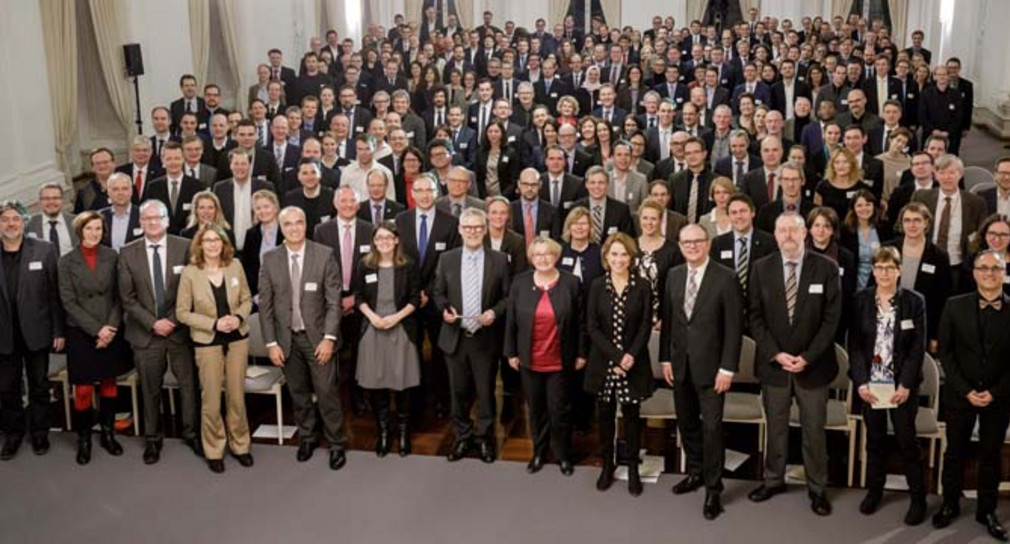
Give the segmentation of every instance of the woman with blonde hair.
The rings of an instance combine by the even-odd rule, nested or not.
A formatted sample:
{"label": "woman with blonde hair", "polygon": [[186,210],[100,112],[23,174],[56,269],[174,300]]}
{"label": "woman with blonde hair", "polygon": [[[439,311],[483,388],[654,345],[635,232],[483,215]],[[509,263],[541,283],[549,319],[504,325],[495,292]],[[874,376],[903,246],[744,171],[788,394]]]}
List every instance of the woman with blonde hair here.
{"label": "woman with blonde hair", "polygon": [[703,215],[698,224],[707,231],[711,239],[731,231],[732,227],[728,214],[728,207],[729,199],[737,192],[737,188],[731,179],[720,175],[714,179],[709,188],[709,199],[715,204],[710,212]]}
{"label": "woman with blonde hair", "polygon": [[860,189],[871,190],[863,181],[863,173],[854,154],[848,148],[842,147],[833,151],[827,166],[825,177],[815,188],[814,201],[815,206],[826,206],[832,208],[839,218],[846,217],[849,207],[849,202]]}
{"label": "woman with blonde hair", "polygon": [[225,232],[233,247],[235,246],[235,238],[230,225],[225,217],[220,201],[215,193],[209,190],[205,190],[194,194],[186,227],[180,233],[181,237],[192,240],[200,229],[209,225],[213,225]]}

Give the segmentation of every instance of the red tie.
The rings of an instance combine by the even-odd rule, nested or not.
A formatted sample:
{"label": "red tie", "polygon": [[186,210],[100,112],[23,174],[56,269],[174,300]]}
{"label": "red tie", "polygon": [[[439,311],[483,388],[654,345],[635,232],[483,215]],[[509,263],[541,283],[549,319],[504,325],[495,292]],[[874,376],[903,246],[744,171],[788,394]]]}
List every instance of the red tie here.
{"label": "red tie", "polygon": [[139,199],[141,198],[142,194],[141,194],[143,178],[142,177],[142,169],[137,169],[135,176],[135,196]]}
{"label": "red tie", "polygon": [[534,238],[534,224],[532,213],[532,207],[528,204],[524,204],[525,209],[524,220],[525,239],[527,247],[531,244]]}
{"label": "red tie", "polygon": [[768,189],[768,201],[771,202],[775,200],[775,173],[771,172],[768,176],[767,191]]}

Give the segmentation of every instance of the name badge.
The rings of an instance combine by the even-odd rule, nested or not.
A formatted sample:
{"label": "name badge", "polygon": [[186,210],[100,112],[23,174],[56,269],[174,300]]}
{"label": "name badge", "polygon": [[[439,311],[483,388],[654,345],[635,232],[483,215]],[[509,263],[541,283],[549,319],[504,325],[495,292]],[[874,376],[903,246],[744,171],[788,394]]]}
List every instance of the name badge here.
{"label": "name badge", "polygon": [[567,201],[563,203],[563,208],[565,209],[569,209],[573,207],[574,203],[573,201]]}
{"label": "name badge", "polygon": [[240,287],[239,286],[239,281],[237,277],[233,277],[231,281],[231,287],[236,288]]}
{"label": "name badge", "polygon": [[910,319],[903,319],[900,324],[901,330],[913,330],[914,328],[914,324],[912,320]]}
{"label": "name badge", "polygon": [[26,232],[26,236],[29,238],[36,239],[38,239],[38,235],[34,232]]}
{"label": "name badge", "polygon": [[359,253],[363,253],[362,254],[370,252],[370,245],[366,244],[363,245],[359,247]]}
{"label": "name badge", "polygon": [[513,134],[512,136],[509,136],[507,140],[509,144],[510,143],[514,143],[516,138]]}
{"label": "name badge", "polygon": [[906,98],[913,99],[915,98],[915,94],[913,93],[908,93]]}
{"label": "name badge", "polygon": [[183,203],[182,206],[182,210],[185,211],[190,211],[192,208],[192,203]]}
{"label": "name badge", "polygon": [[949,106],[949,110],[951,111],[955,111],[956,107],[955,104],[950,104]]}
{"label": "name badge", "polygon": [[824,291],[823,284],[811,284],[808,292],[811,294],[823,294]]}
{"label": "name badge", "polygon": [[142,228],[137,227],[139,228],[133,228],[133,234],[134,236],[138,236],[142,234],[143,232]]}
{"label": "name badge", "polygon": [[[501,161],[503,164],[507,164],[509,161],[509,157],[507,156],[503,156]],[[512,141],[511,139],[510,141]],[[513,139],[514,141],[514,138]]]}
{"label": "name badge", "polygon": [[616,226],[612,226],[607,229],[607,233],[608,235],[615,234],[617,231],[618,233],[618,228]]}
{"label": "name badge", "polygon": [[891,95],[891,99],[896,100],[898,99],[898,94],[896,93]]}
{"label": "name badge", "polygon": [[330,219],[330,215],[325,215],[320,217],[320,223],[326,222]]}
{"label": "name badge", "polygon": [[857,191],[853,191],[855,190],[851,191],[847,191],[846,193],[846,197],[847,199],[851,199],[856,195]]}
{"label": "name badge", "polygon": [[[556,92],[552,92],[551,94],[550,92],[550,97],[553,98],[558,98],[558,93]],[[476,120],[475,118],[473,122],[476,122]]]}
{"label": "name badge", "polygon": [[935,265],[927,263],[923,263],[921,266],[921,271],[924,273],[930,274],[934,274],[935,272]]}
{"label": "name badge", "polygon": [[[683,97],[677,97],[676,100],[677,103],[683,103],[684,100]],[[756,101],[759,103],[760,105],[760,101]]]}
{"label": "name badge", "polygon": [[359,125],[355,127],[355,131],[356,133],[360,133],[364,132],[364,127]]}
{"label": "name badge", "polygon": [[761,105],[763,103],[762,100],[759,99],[755,99],[755,103],[758,105]]}
{"label": "name badge", "polygon": [[184,268],[184,265],[174,265],[172,271],[173,269],[173,274],[177,275],[181,274]]}
{"label": "name badge", "polygon": [[372,273],[374,274],[367,274],[365,277],[366,284],[370,284],[375,283],[378,281],[377,274]]}
{"label": "name badge", "polygon": [[435,245],[435,250],[438,251],[444,251],[446,248],[446,243],[444,242],[436,242]]}
{"label": "name badge", "polygon": [[412,130],[411,132],[407,132],[406,135],[408,139],[413,139],[415,136],[415,134]]}
{"label": "name badge", "polygon": [[848,100],[846,99],[844,99],[840,101],[841,103],[841,105],[846,106],[848,105]]}
{"label": "name badge", "polygon": [[309,282],[305,284],[305,291],[308,292],[316,292],[318,289],[317,283],[313,282]]}
{"label": "name badge", "polygon": [[720,252],[720,258],[724,260],[732,260],[734,256],[733,251],[731,250],[724,250]]}
{"label": "name badge", "polygon": [[574,258],[572,257],[563,257],[562,260],[562,266],[573,266],[574,264]]}
{"label": "name badge", "polygon": [[511,254],[506,254],[507,258],[507,260],[510,264],[512,262],[512,258]]}
{"label": "name badge", "polygon": [[1010,284],[1010,276],[1005,276],[1003,282],[1005,284]]}
{"label": "name badge", "polygon": [[843,268],[839,268],[839,275],[840,277],[844,277],[845,273],[845,269]]}
{"label": "name badge", "polygon": [[43,269],[43,265],[41,261],[34,261],[29,263],[29,270],[32,271],[38,271]]}
{"label": "name badge", "polygon": [[635,196],[634,193],[630,192],[628,192],[626,199],[628,201],[633,201]]}
{"label": "name badge", "polygon": [[539,234],[543,237],[549,237],[550,235],[550,231],[548,230],[541,230]]}
{"label": "name badge", "polygon": [[461,142],[458,147],[462,150],[468,149],[468,142]]}
{"label": "name badge", "polygon": [[205,123],[200,123],[198,126],[198,130],[204,130],[207,128],[207,124]]}
{"label": "name badge", "polygon": [[471,123],[477,123],[477,117],[471,117],[470,120]]}

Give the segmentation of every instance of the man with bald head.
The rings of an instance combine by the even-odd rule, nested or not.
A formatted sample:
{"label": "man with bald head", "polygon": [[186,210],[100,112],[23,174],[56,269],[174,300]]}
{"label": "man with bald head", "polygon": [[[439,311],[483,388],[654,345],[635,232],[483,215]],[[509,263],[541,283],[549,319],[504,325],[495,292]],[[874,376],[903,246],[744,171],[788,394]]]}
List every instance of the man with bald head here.
{"label": "man with bald head", "polygon": [[844,129],[852,125],[858,125],[863,128],[864,134],[879,127],[882,123],[879,117],[867,109],[867,100],[866,93],[861,89],[855,88],[848,91],[847,95],[848,103],[848,110],[838,115],[836,119],[844,131]]}
{"label": "man with bald head", "polygon": [[289,125],[287,117],[283,115],[278,115],[271,120],[270,125],[271,138],[267,148],[272,152],[274,160],[283,178],[288,172],[296,170],[301,154],[299,147],[291,144],[288,140],[289,130]]}

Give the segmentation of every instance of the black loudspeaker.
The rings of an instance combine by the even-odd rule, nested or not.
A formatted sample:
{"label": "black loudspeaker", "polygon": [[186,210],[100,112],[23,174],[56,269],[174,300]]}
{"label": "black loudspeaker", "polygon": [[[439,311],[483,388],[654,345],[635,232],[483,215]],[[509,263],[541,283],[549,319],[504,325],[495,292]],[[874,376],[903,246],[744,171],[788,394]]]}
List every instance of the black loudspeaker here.
{"label": "black loudspeaker", "polygon": [[125,44],[123,47],[127,76],[131,77],[144,75],[144,68],[140,44]]}

